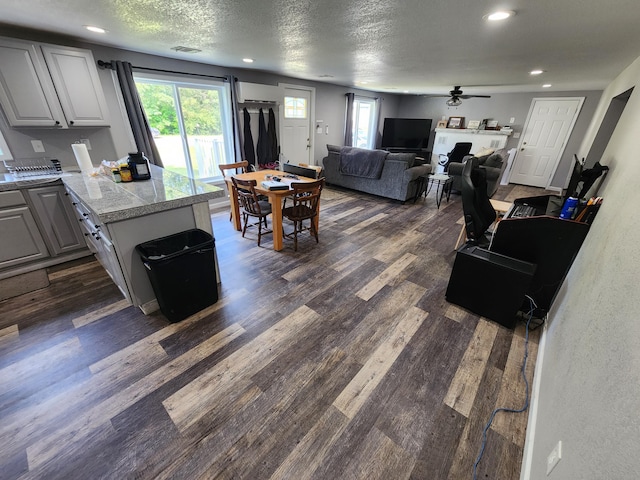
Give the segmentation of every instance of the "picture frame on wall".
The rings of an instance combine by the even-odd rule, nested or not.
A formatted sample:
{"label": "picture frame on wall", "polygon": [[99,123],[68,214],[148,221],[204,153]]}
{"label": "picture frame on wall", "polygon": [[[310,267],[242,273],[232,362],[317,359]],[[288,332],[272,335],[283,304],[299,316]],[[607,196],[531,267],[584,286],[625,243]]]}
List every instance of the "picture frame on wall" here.
{"label": "picture frame on wall", "polygon": [[447,125],[447,128],[456,129],[462,129],[464,124],[464,118],[466,117],[449,117]]}
{"label": "picture frame on wall", "polygon": [[480,125],[480,120],[471,120],[469,121],[468,122],[466,128],[469,129],[478,129]]}

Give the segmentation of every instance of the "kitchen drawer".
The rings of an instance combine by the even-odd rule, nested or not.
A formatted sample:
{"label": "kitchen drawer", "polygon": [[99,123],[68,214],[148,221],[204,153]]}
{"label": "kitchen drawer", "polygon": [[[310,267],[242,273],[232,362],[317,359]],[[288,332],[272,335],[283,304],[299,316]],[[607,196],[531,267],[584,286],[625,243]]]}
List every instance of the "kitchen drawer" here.
{"label": "kitchen drawer", "polygon": [[19,190],[13,190],[11,191],[0,192],[0,208],[4,208],[21,205],[25,205],[26,202],[22,194]]}

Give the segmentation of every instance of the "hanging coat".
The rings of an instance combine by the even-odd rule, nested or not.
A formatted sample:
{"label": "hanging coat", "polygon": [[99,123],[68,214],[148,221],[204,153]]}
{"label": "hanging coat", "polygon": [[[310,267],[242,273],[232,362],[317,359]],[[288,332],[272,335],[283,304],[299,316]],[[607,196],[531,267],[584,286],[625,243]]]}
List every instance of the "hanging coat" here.
{"label": "hanging coat", "polygon": [[269,148],[271,152],[272,162],[278,162],[279,158],[279,150],[277,136],[275,119],[275,115],[273,109],[269,108],[268,132],[269,144]]}
{"label": "hanging coat", "polygon": [[244,156],[243,160],[247,160],[249,164],[255,166],[256,160],[254,145],[251,129],[250,122],[250,115],[247,108],[243,108],[244,124],[244,143],[243,148],[244,152]]}
{"label": "hanging coat", "polygon": [[257,144],[257,154],[258,164],[261,166],[268,164],[272,162],[271,156],[271,152],[269,146],[268,134],[265,122],[263,110],[264,109],[260,108],[259,113],[259,132]]}

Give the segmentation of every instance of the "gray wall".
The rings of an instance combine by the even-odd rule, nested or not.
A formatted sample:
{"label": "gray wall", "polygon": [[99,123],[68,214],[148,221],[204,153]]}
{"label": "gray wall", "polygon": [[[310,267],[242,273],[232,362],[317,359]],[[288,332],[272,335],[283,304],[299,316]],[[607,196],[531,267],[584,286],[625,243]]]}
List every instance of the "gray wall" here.
{"label": "gray wall", "polygon": [[[573,164],[573,154],[577,153],[585,133],[591,121],[602,92],[595,91],[546,92],[492,94],[490,99],[477,98],[464,100],[460,107],[447,107],[446,98],[418,96],[404,96],[401,100],[397,116],[409,118],[433,118],[433,128],[442,117],[460,116],[465,118],[465,123],[470,120],[480,120],[488,118],[498,121],[500,126],[511,125],[515,132],[522,132],[533,98],[552,97],[585,97],[584,103],[569,141],[551,183],[553,187],[562,188],[566,186],[567,178]],[[506,149],[517,147],[520,140],[512,137],[509,137]],[[515,118],[515,122],[509,123],[511,117]],[[435,132],[432,132],[431,146]]]}
{"label": "gray wall", "polygon": [[[296,79],[255,70],[229,68],[150,55],[80,42],[65,37],[17,28],[3,28],[3,36],[91,49],[96,60],[126,60],[137,66],[162,69],[194,74],[221,75],[234,74],[240,81],[275,85],[285,83],[316,88],[315,120],[323,120],[323,126],[329,126],[329,133],[315,134],[312,140],[315,164],[320,164],[327,152],[326,144],[342,145],[344,136],[345,94],[351,92],[364,96],[381,98],[381,111],[383,116],[396,116],[400,97],[392,95],[383,95],[347,87]],[[14,158],[40,158],[44,156],[59,159],[63,165],[75,166],[75,160],[71,148],[72,143],[85,138],[90,140],[92,147],[90,155],[95,166],[103,159],[113,160],[123,157],[134,148],[124,121],[118,104],[112,70],[98,70],[110,109],[112,124],[110,128],[93,128],[66,130],[41,128],[9,128],[4,114],[0,112],[0,127]],[[34,139],[42,140],[45,148],[45,154],[35,153],[30,142]]]}
{"label": "gray wall", "polygon": [[[634,90],[602,156],[602,163],[611,169],[599,193],[605,199],[550,314],[540,364],[536,373],[539,389],[530,417],[525,463],[522,477],[539,480],[574,479],[636,479],[640,470],[640,357],[640,304],[637,299],[640,258],[635,232],[640,232],[640,217],[637,213],[640,202],[638,147],[638,133],[640,129],[640,95]],[[640,83],[640,57],[606,88],[578,153],[582,157],[589,151],[612,98]],[[558,441],[562,441],[562,458],[552,473],[546,477],[546,458]]]}

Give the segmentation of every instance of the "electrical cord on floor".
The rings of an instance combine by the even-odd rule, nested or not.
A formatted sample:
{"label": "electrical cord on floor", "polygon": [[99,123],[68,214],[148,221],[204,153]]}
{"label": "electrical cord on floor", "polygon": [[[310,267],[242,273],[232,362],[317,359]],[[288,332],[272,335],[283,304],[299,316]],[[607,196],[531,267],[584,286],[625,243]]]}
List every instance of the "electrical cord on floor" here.
{"label": "electrical cord on floor", "polygon": [[529,295],[524,295],[529,299],[530,305],[530,309],[528,313],[528,318],[526,323],[524,356],[521,373],[525,383],[525,399],[523,407],[519,409],[514,409],[502,407],[496,408],[492,413],[489,420],[483,429],[481,449],[473,466],[473,480],[477,480],[477,468],[484,454],[487,440],[487,433],[497,413],[501,412],[514,413],[521,413],[527,410],[529,403],[529,383],[526,377],[526,368],[528,356],[529,328],[530,322],[533,317],[533,313],[537,307],[534,300]]}

